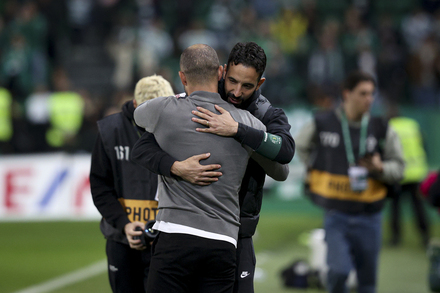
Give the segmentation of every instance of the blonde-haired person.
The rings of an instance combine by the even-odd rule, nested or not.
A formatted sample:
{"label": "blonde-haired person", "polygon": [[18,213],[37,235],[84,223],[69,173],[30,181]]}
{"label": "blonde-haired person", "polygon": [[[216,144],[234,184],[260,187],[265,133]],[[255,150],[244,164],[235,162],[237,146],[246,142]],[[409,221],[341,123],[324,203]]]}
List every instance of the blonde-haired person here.
{"label": "blonde-haired person", "polygon": [[160,75],[153,75],[151,76],[145,77],[139,80],[136,85],[134,93],[135,101],[136,104],[135,107],[148,100],[150,100],[156,97],[166,96],[170,96],[174,95],[172,87],[170,83]]}
{"label": "blonde-haired person", "polygon": [[136,231],[137,227],[143,228],[147,222],[155,219],[158,204],[155,198],[157,187],[157,175],[134,163],[130,159],[131,151],[135,143],[145,131],[134,123],[133,116],[134,111],[137,106],[147,100],[162,96],[170,96],[174,94],[170,83],[160,76],[154,75],[142,79],[137,83],[134,94],[134,99],[123,104],[121,112],[106,117],[97,122],[99,133],[92,153],[90,177],[90,182],[92,197],[95,205],[102,216],[100,227],[103,234],[107,240],[106,251],[108,262],[108,273],[110,285],[113,292],[145,292],[145,286],[149,270],[151,253],[147,246],[143,244],[141,239],[133,239],[134,236],[142,236],[142,231]]}

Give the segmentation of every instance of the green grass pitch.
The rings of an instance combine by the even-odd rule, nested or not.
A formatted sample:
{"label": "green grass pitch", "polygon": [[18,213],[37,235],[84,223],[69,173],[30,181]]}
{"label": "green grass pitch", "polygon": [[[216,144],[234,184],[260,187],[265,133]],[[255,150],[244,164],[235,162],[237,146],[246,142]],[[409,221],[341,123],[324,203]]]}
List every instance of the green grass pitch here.
{"label": "green grass pitch", "polygon": [[[105,241],[101,235],[98,222],[84,222],[67,221],[63,222],[0,222],[0,293],[15,292],[85,267],[105,259]],[[296,259],[308,259],[309,249],[298,240],[300,236],[315,228],[320,228],[322,223],[322,213],[305,200],[300,200],[284,203],[269,197],[265,200],[257,233],[254,240],[257,257],[258,274],[255,283],[256,293],[286,293],[301,292],[316,293],[325,291],[313,290],[299,290],[283,287],[279,272]],[[405,209],[403,246],[395,248],[388,245],[389,233],[386,210],[384,214],[384,237],[380,260],[378,293],[428,293],[428,258],[425,251],[420,244],[419,236],[415,230],[410,209]],[[53,291],[58,293],[77,292],[110,292],[106,271],[96,276]],[[440,237],[440,215],[430,207],[431,230],[434,237]]]}

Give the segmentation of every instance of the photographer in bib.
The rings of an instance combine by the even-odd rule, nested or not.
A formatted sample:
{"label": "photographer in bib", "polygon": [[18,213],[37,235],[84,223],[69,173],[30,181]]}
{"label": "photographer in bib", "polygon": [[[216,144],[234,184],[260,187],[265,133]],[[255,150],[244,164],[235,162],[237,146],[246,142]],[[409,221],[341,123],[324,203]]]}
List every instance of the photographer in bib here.
{"label": "photographer in bib", "polygon": [[313,121],[302,129],[296,139],[297,153],[308,168],[307,188],[308,194],[313,202],[325,210],[324,220],[325,238],[328,250],[327,257],[328,272],[326,286],[329,292],[336,293],[348,292],[346,283],[350,270],[354,268],[357,274],[357,293],[376,293],[377,269],[381,240],[381,213],[387,193],[387,184],[392,184],[402,179],[404,166],[400,142],[396,134],[383,118],[369,116],[375,88],[374,78],[367,73],[356,71],[348,75],[342,87],[342,104],[334,110],[316,113]]}
{"label": "photographer in bib", "polygon": [[112,292],[121,292],[140,293],[144,292],[149,271],[151,255],[150,245],[157,233],[151,229],[155,219],[158,208],[158,202],[156,197],[158,180],[157,175],[131,161],[131,152],[134,145],[145,130],[136,125],[133,116],[136,107],[145,101],[159,97],[173,95],[173,90],[169,82],[160,76],[153,75],[142,79],[136,84],[134,99],[126,102],[122,107],[122,111],[105,117],[97,122],[99,131],[91,158],[90,183],[93,202],[102,216],[100,225],[101,231],[106,239],[106,253],[108,261],[108,275]]}

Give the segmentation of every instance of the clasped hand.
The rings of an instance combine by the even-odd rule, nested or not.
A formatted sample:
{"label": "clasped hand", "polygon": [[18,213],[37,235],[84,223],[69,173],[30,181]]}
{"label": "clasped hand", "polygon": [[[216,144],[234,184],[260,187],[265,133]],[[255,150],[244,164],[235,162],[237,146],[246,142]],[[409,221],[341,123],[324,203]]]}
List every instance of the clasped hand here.
{"label": "clasped hand", "polygon": [[238,122],[235,121],[230,114],[230,113],[223,108],[215,104],[216,111],[217,110],[221,113],[219,114],[214,113],[206,109],[201,107],[197,107],[197,111],[193,110],[191,113],[201,118],[192,117],[192,121],[196,122],[202,125],[207,126],[206,128],[196,128],[196,131],[202,132],[211,133],[222,136],[233,136],[237,133],[238,129]]}
{"label": "clasped hand", "polygon": [[367,168],[370,173],[382,173],[383,171],[383,163],[382,161],[379,153],[373,153],[375,154],[365,156],[365,157],[360,159],[359,161],[359,165],[364,167]]}

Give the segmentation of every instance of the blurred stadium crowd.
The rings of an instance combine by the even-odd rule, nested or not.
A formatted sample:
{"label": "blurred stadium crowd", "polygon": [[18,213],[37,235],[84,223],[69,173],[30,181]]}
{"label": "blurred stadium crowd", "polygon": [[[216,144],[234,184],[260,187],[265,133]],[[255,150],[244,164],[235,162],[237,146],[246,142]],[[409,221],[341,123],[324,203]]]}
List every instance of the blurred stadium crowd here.
{"label": "blurred stadium crowd", "polygon": [[90,152],[97,134],[96,121],[105,115],[119,111],[121,103],[132,97],[135,83],[142,77],[156,73],[171,81],[176,93],[183,90],[177,75],[180,54],[183,49],[194,43],[205,43],[217,50],[221,62],[226,62],[230,50],[237,41],[254,41],[264,48],[268,58],[263,93],[274,105],[287,108],[300,104],[312,107],[334,107],[339,95],[339,86],[348,71],[358,68],[373,74],[378,81],[377,106],[385,108],[391,105],[414,105],[433,108],[439,106],[440,64],[440,0],[273,0],[77,0],[1,0],[0,5],[0,154],[17,154],[53,151]]}

